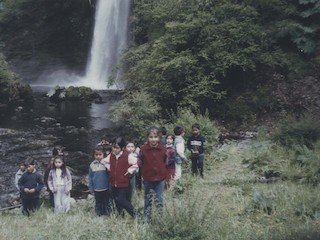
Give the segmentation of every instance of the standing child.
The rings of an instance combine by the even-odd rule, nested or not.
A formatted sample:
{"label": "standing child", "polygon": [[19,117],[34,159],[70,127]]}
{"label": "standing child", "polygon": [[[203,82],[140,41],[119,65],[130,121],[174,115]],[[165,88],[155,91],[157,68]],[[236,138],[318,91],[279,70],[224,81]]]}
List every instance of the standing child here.
{"label": "standing child", "polygon": [[183,137],[184,135],[184,130],[182,126],[176,126],[174,129],[175,138],[174,143],[174,147],[175,145],[177,155],[176,155],[175,174],[174,180],[179,180],[181,177],[182,173],[182,169],[181,165],[183,161],[185,161],[186,158],[184,154],[185,150],[185,141]]}
{"label": "standing child", "polygon": [[104,160],[105,154],[105,150],[103,146],[96,146],[94,150],[94,161],[90,164],[89,171],[89,193],[94,194],[95,200],[95,210],[98,216],[106,215],[110,215],[110,209],[109,200],[110,196],[109,187],[109,174],[105,166]]}
{"label": "standing child", "polygon": [[[136,186],[136,174],[137,174],[139,170],[138,166],[137,168],[130,177],[128,192],[128,196],[127,197],[130,202],[131,202],[134,192],[135,194]],[[126,144],[125,148],[128,153],[131,154],[133,154],[137,159],[138,154],[135,151],[135,146],[134,141],[128,141]]]}
{"label": "standing child", "polygon": [[[21,177],[25,172],[26,168],[25,162],[20,162],[18,166],[19,166],[19,170],[16,172],[15,177],[15,184],[16,188],[20,191],[18,184],[18,182]],[[21,198],[21,193],[20,196]]]}
{"label": "standing child", "polygon": [[159,127],[159,132],[160,136],[159,134],[160,139],[160,143],[164,146],[166,146],[166,139],[167,131],[165,127],[164,126],[160,126],[162,127]]}
{"label": "standing child", "polygon": [[49,188],[53,194],[54,198],[54,208],[55,212],[68,212],[70,209],[70,192],[72,188],[72,180],[70,171],[67,168],[64,160],[62,156],[56,156],[53,161],[53,166],[49,173],[48,178],[48,184]]}
{"label": "standing child", "polygon": [[139,158],[139,163],[141,166],[141,171],[144,182],[144,216],[148,221],[151,217],[152,205],[152,201],[153,195],[152,190],[154,191],[156,203],[159,209],[163,209],[163,193],[165,184],[166,174],[166,150],[164,146],[160,143],[159,130],[155,127],[151,127],[147,132],[147,143],[141,147]]}
{"label": "standing child", "polygon": [[192,125],[192,136],[190,136],[187,142],[187,147],[191,153],[192,168],[192,172],[193,176],[197,176],[199,171],[201,177],[203,178],[204,159],[205,143],[205,137],[201,135],[200,124],[196,123]]}
{"label": "standing child", "polygon": [[166,136],[166,152],[167,156],[166,167],[167,171],[166,180],[166,184],[165,186],[167,190],[170,186],[170,183],[173,179],[175,175],[175,168],[176,156],[176,152],[175,148],[173,144],[175,139],[175,136],[170,134]]}
{"label": "standing child", "polygon": [[136,217],[136,211],[131,203],[127,197],[128,195],[130,176],[136,171],[137,167],[137,158],[133,154],[129,153],[125,150],[125,142],[123,138],[119,137],[113,141],[112,146],[112,152],[106,159],[106,165],[110,170],[110,176],[109,178],[111,183],[113,196],[115,200],[115,202],[119,215],[122,215],[124,208],[131,217]]}
{"label": "standing child", "polygon": [[22,205],[22,195],[19,188],[18,184],[19,180],[24,173],[25,173],[26,167],[25,162],[20,162],[19,165],[19,170],[16,172],[15,177],[15,185],[18,190],[20,194],[19,199]]}
{"label": "standing child", "polygon": [[[137,188],[140,192],[142,189],[142,182],[141,169],[139,165],[137,171],[135,175],[136,175],[136,190]],[[137,139],[133,139],[133,141],[135,148],[134,154],[138,157],[140,153],[139,140]]]}
{"label": "standing child", "polygon": [[53,193],[50,189],[48,185],[48,177],[50,172],[54,165],[54,159],[56,156],[60,156],[63,157],[64,155],[63,149],[65,148],[56,146],[56,147],[53,148],[52,152],[52,156],[48,163],[47,167],[44,174],[44,183],[46,187],[49,194],[49,201],[50,207],[54,209],[54,197]]}
{"label": "standing child", "polygon": [[26,165],[26,171],[21,177],[18,182],[18,184],[22,197],[22,210],[23,214],[28,216],[30,215],[30,211],[34,211],[40,208],[40,193],[44,185],[42,180],[42,176],[35,170],[35,161],[31,158],[27,158],[25,163]]}

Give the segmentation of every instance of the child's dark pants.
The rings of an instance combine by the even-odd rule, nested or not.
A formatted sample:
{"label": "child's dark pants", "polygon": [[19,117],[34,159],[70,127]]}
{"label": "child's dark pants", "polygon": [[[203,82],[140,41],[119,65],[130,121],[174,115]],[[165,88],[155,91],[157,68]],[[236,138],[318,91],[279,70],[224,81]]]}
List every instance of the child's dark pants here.
{"label": "child's dark pants", "polygon": [[40,199],[38,198],[34,198],[30,199],[22,199],[22,211],[24,215],[28,216],[30,215],[30,211],[34,211],[33,212],[38,209],[39,209],[40,205]]}
{"label": "child's dark pants", "polygon": [[128,187],[121,188],[117,187],[113,187],[112,190],[114,198],[119,215],[122,215],[122,210],[124,209],[128,212],[130,216],[134,217],[135,215],[135,211],[133,206],[130,201],[128,201],[127,197],[128,191]]}
{"label": "child's dark pants", "polygon": [[109,216],[111,211],[109,203],[109,191],[107,190],[103,191],[96,191],[94,192],[95,198],[95,210],[98,216],[106,215]]}
{"label": "child's dark pants", "polygon": [[193,176],[197,176],[199,171],[201,177],[203,177],[204,158],[204,154],[201,154],[197,156],[193,156],[191,157],[192,165],[192,172]]}

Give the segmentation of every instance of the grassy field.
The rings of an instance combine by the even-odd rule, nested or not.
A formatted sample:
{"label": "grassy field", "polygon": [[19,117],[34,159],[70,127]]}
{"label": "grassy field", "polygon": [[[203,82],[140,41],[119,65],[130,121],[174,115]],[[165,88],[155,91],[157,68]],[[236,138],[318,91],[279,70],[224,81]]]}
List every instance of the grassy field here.
{"label": "grassy field", "polygon": [[[97,217],[94,212],[93,203],[89,201],[76,204],[68,214],[55,214],[44,206],[29,218],[22,216],[19,210],[13,210],[1,212],[0,233],[0,239],[120,239],[200,239],[246,239],[320,239],[320,195],[319,186],[313,186],[297,181],[276,179],[271,182],[264,181],[257,172],[246,160],[258,157],[262,155],[251,148],[252,143],[241,144],[237,143],[231,143],[207,156],[205,179],[191,177],[187,172],[186,166],[182,182],[165,192],[165,208],[162,214],[153,213],[154,219],[149,223],[134,220],[127,216],[123,218],[111,217]],[[271,148],[266,145],[265,149],[258,145],[259,151],[270,152],[282,171],[291,171],[288,162],[289,155],[276,148]],[[138,192],[134,198],[134,204],[138,209],[143,209],[143,194]],[[269,168],[275,163],[271,162],[265,168]]]}

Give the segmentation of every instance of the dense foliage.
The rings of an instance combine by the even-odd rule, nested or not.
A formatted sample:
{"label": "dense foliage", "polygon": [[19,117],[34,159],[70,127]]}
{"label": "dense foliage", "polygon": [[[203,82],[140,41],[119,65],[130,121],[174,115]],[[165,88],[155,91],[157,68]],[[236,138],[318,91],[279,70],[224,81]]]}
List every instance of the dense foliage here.
{"label": "dense foliage", "polygon": [[16,74],[10,69],[3,55],[0,52],[0,107],[6,107],[8,103],[12,103],[22,99],[28,101],[33,99],[32,95],[32,91],[29,85],[23,85],[18,82]]}
{"label": "dense foliage", "polygon": [[[44,71],[45,67],[49,66],[53,67],[58,65],[73,68],[79,67],[84,68],[86,61],[91,39],[91,31],[92,27],[94,10],[91,8],[88,0],[57,0],[53,1],[39,0],[28,1],[24,0],[0,0],[0,49],[6,56],[8,61],[13,63],[14,67],[22,72],[28,72],[31,76],[33,72]],[[27,68],[23,70],[20,69]]]}
{"label": "dense foliage", "polygon": [[290,1],[278,0],[266,1],[262,0],[256,1],[245,0],[241,1],[225,0],[221,1],[195,0],[174,1],[166,0],[155,1],[147,0],[135,0],[133,22],[134,46],[127,51],[125,58],[128,68],[126,78],[130,80],[127,87],[131,90],[145,88],[157,101],[165,109],[175,109],[179,106],[188,106],[194,110],[200,107],[202,113],[208,108],[211,116],[216,115],[236,120],[245,120],[268,107],[269,102],[268,96],[272,88],[268,82],[276,72],[283,75],[285,80],[311,74],[314,64],[319,64],[319,57],[316,52],[319,45],[318,37],[320,26],[320,10],[318,1],[310,0]]}
{"label": "dense foliage", "polygon": [[[302,79],[306,76],[312,75],[317,83],[319,64],[320,2],[315,0],[161,0],[134,0],[132,15],[132,45],[124,55],[124,62],[126,69],[127,88],[130,93],[143,90],[149,93],[161,108],[163,113],[172,109],[176,112],[179,107],[188,107],[193,111],[203,113],[208,110],[210,116],[230,121],[242,122],[255,120],[260,113],[275,108],[276,104],[270,94],[280,81],[285,84],[294,79]],[[17,69],[23,69],[31,75],[49,68],[62,67],[84,69],[92,32],[94,8],[94,1],[82,0],[59,0],[53,1],[37,0],[0,0],[0,49],[5,55],[9,63]]]}

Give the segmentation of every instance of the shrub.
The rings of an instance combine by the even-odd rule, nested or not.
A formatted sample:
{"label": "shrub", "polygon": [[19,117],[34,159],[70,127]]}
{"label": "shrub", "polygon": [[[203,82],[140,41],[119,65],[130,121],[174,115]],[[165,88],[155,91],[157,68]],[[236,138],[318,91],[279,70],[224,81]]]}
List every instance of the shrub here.
{"label": "shrub", "polygon": [[156,101],[152,97],[148,92],[143,90],[139,91],[131,92],[126,92],[123,97],[123,99],[113,104],[110,110],[111,116],[111,120],[118,126],[123,126],[133,134],[141,139],[145,139],[145,134],[147,129],[152,126],[157,124],[159,120],[160,116],[160,108]]}
{"label": "shrub", "polygon": [[295,146],[296,153],[294,158],[293,158],[291,162],[295,165],[298,165],[301,169],[301,175],[303,175],[299,177],[307,182],[315,185],[320,183],[320,141],[317,142],[317,143],[313,145],[313,149],[312,150],[305,146],[301,146],[299,145]]}
{"label": "shrub", "polygon": [[261,142],[256,142],[247,147],[241,156],[243,160],[242,161],[243,164],[247,164],[247,167],[251,170],[255,171],[258,175],[263,176],[266,178],[275,177],[279,177],[281,174],[281,166],[285,160],[284,157],[285,156],[284,149],[280,147],[269,141],[259,141]]}
{"label": "shrub", "polygon": [[273,199],[262,192],[254,191],[252,197],[252,199],[249,205],[246,209],[247,212],[255,212],[258,210],[262,210],[269,215],[273,212],[275,207],[273,201]]}
{"label": "shrub", "polygon": [[273,139],[277,142],[279,142],[285,146],[291,147],[297,144],[301,145],[305,145],[310,149],[316,141],[320,139],[320,121],[311,115],[307,115],[298,120],[294,118],[289,118],[284,121],[280,125],[276,130],[274,136],[273,134]]}
{"label": "shrub", "polygon": [[189,200],[186,198],[182,199],[179,199],[179,201],[172,201],[170,208],[166,208],[163,214],[155,214],[152,224],[150,224],[150,229],[154,235],[154,239],[171,239],[182,240],[211,239],[209,230],[211,226],[211,222],[209,220],[213,212],[210,213],[212,203],[210,201],[207,203],[201,203],[206,207],[199,209],[199,204],[196,198],[190,198],[193,200]]}
{"label": "shrub", "polygon": [[[185,133],[185,139],[192,135],[192,131],[191,127],[194,123],[198,123],[200,125],[201,129],[201,134],[205,136],[207,146],[208,146],[212,145],[216,140],[218,136],[219,132],[219,128],[218,124],[210,119],[209,116],[208,112],[207,112],[203,115],[199,113],[195,114],[190,109],[184,108],[179,108],[176,114],[172,113],[168,115],[170,115],[170,123],[169,123],[165,125],[168,130],[172,133],[174,128],[176,125],[180,125],[184,127]],[[208,150],[210,151],[212,150],[208,147]]]}

